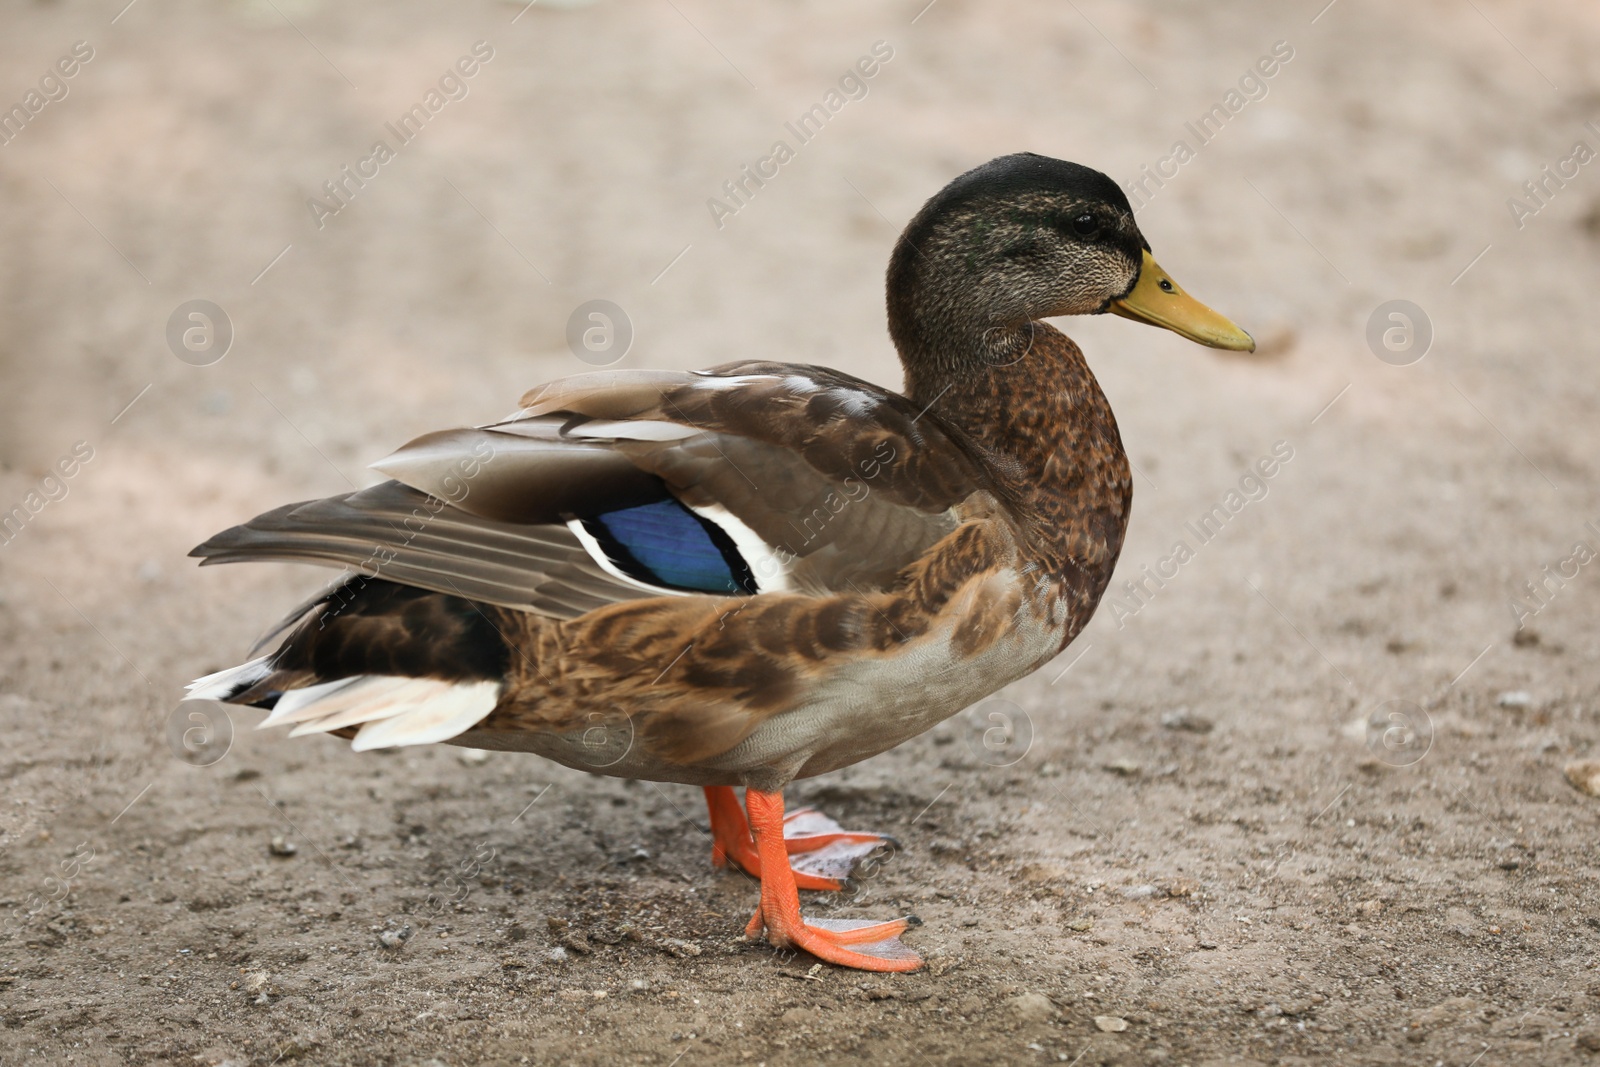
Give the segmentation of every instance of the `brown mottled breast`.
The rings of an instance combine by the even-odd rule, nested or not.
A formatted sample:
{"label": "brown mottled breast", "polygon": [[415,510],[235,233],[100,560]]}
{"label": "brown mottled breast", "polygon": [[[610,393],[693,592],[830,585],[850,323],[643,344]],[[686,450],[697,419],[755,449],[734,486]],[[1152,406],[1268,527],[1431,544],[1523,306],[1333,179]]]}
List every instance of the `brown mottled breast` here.
{"label": "brown mottled breast", "polygon": [[[1028,571],[1062,598],[1070,619],[1062,646],[1086,624],[1110,579],[1125,536],[1132,500],[1131,472],[1113,412],[1076,343],[1042,322],[1032,324],[1018,355],[997,363],[968,368],[968,378],[923,401],[932,405],[929,413],[979,443],[990,479],[1006,484]],[[924,399],[916,393],[919,383],[913,383],[913,401]]]}

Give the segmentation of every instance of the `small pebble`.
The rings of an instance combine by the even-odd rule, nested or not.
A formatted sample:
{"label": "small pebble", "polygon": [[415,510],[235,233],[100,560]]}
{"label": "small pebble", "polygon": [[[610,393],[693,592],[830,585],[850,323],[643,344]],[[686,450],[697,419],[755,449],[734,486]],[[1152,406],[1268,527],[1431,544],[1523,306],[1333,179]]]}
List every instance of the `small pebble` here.
{"label": "small pebble", "polygon": [[1036,1022],[1047,1022],[1057,1013],[1055,1007],[1049,998],[1038,992],[1027,992],[1006,1000],[1006,1006],[1012,1014],[1023,1021]]}
{"label": "small pebble", "polygon": [[1070,921],[1067,925],[1068,929],[1079,932],[1085,932],[1093,929],[1093,922],[1085,918],[1081,918]]}
{"label": "small pebble", "polygon": [[1589,796],[1600,797],[1600,760],[1589,759],[1570,762],[1564,769],[1565,777],[1574,788]]}
{"label": "small pebble", "polygon": [[1160,721],[1163,727],[1170,730],[1184,731],[1202,734],[1211,732],[1214,726],[1211,720],[1193,713],[1186,707],[1182,707],[1162,715]]}
{"label": "small pebble", "polygon": [[278,857],[290,857],[297,853],[299,847],[280,834],[272,836],[269,846],[269,854]]}
{"label": "small pebble", "polygon": [[1526,691],[1508,691],[1498,694],[1497,703],[1500,707],[1521,709],[1530,707],[1534,704],[1534,699],[1531,693]]}
{"label": "small pebble", "polygon": [[1140,775],[1142,768],[1138,762],[1128,759],[1119,759],[1102,765],[1103,770],[1125,777],[1134,777]]}
{"label": "small pebble", "polygon": [[1127,1030],[1129,1026],[1127,1020],[1120,1017],[1103,1015],[1094,1017],[1094,1023],[1101,1032],[1122,1032]]}
{"label": "small pebble", "polygon": [[1138,886],[1126,888],[1121,891],[1123,897],[1130,900],[1149,900],[1161,895],[1161,891],[1152,883]]}
{"label": "small pebble", "polygon": [[1199,947],[1203,950],[1215,950],[1219,947],[1217,942],[1206,940],[1199,941]]}
{"label": "small pebble", "polygon": [[457,758],[460,763],[467,766],[476,766],[484,764],[488,760],[490,753],[486,750],[467,748],[460,748],[457,753]]}
{"label": "small pebble", "polygon": [[664,951],[676,958],[696,957],[702,954],[703,950],[699,945],[679,939],[668,938],[661,941],[660,945]]}
{"label": "small pebble", "polygon": [[380,946],[386,949],[393,950],[400,948],[409,937],[411,933],[411,927],[407,926],[399,929],[385,929],[379,934],[378,939]]}

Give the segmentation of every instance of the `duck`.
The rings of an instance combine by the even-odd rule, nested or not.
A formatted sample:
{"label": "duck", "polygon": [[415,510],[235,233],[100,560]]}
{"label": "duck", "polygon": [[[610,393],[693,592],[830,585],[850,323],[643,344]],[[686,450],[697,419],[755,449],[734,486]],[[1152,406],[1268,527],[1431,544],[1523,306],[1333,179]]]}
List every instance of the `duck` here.
{"label": "duck", "polygon": [[1101,171],[1037,153],[1000,156],[954,178],[917,212],[894,245],[887,270],[887,326],[906,376],[900,393],[832,367],[751,359],[702,370],[607,369],[568,376],[531,389],[507,419],[424,434],[373,465],[386,480],[365,489],[276,508],[209,538],[190,553],[206,565],[266,559],[342,567],[340,579],[285,618],[241,664],[191,682],[188,698],[266,709],[261,727],[346,738],[355,752],[436,743],[535,754],[578,771],[704,788],[715,864],[744,870],[760,887],[746,936],[847,968],[895,973],[922,967],[922,956],[902,938],[916,918],[844,919],[803,916],[799,891],[840,889],[857,863],[893,842],[887,834],[848,830],[817,810],[785,811],[786,785],[853,765],[897,746],[1056,658],[1088,624],[1111,578],[1129,521],[1133,484],[1114,414],[1078,346],[1044,319],[1111,313],[1220,349],[1253,351],[1251,335],[1186,293],[1156,262],[1121,188]]}

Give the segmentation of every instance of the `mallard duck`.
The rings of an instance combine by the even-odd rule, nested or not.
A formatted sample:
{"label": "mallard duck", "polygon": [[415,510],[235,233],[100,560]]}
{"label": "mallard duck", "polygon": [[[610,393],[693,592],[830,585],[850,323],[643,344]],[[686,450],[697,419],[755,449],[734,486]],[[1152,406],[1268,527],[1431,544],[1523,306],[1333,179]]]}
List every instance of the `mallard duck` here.
{"label": "mallard duck", "polygon": [[904,394],[827,367],[749,360],[701,371],[621,370],[578,374],[532,389],[509,419],[422,436],[373,466],[392,480],[352,493],[278,508],[211,538],[192,552],[206,563],[288,559],[347,568],[347,576],[280,624],[270,653],[191,683],[191,697],[271,709],[261,725],[351,738],[353,750],[436,743],[527,752],[600,774],[705,787],[716,863],[733,863],[760,879],[759,905],[745,932],[843,966],[886,972],[916,969],[921,958],[899,938],[912,918],[872,922],[803,918],[797,890],[837,888],[853,863],[886,840],[809,811],[785,815],[784,786],[854,764],[902,743],[1056,657],[1087,624],[1113,572],[1129,517],[1132,482],[1113,413],[1077,345],[1042,319],[1113,312],[1221,349],[1253,349],[1249,334],[1185,294],[1155,262],[1121,189],[1101,172],[1033,153],[1002,156],[955,179],[920,209],[894,247],[887,275],[888,327],[906,372]]}

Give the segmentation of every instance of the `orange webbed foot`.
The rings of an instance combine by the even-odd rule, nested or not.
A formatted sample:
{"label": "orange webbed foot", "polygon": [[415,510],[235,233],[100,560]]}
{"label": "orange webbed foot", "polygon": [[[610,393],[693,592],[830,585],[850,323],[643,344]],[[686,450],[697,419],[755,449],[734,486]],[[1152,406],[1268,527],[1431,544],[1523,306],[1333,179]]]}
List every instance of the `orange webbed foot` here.
{"label": "orange webbed foot", "polygon": [[[794,872],[797,889],[841,890],[858,862],[881,848],[899,846],[893,838],[875,833],[843,830],[834,820],[810,807],[790,812],[783,820],[783,835],[789,865]],[[713,841],[713,864],[720,867],[730,862],[754,877],[761,876],[761,861],[751,829],[732,787],[705,787]]]}
{"label": "orange webbed foot", "polygon": [[765,931],[768,941],[776,946],[799,948],[827,962],[858,969],[883,972],[911,971],[922,967],[922,958],[899,940],[900,935],[920,921],[911,916],[883,922],[847,919],[806,919],[800,913],[796,874],[789,867],[782,793],[768,793],[748,788],[745,797],[758,857],[762,861],[761,902],[745,931],[751,939]]}

